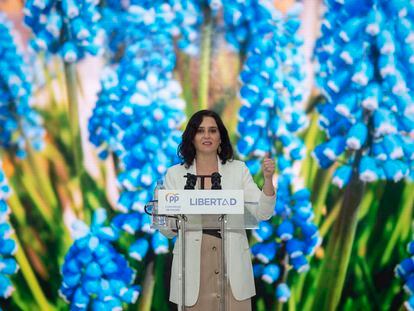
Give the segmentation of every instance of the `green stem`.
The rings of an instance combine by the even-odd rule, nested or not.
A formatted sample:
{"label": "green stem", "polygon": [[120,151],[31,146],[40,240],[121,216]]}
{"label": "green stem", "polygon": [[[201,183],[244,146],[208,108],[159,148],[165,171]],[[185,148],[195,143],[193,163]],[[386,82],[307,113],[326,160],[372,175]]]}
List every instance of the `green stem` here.
{"label": "green stem", "polygon": [[378,198],[379,200],[379,197],[376,197],[376,187],[374,186],[372,186],[369,190],[365,191],[363,199],[361,203],[361,205],[358,217],[358,221],[362,219],[367,215],[374,200],[374,199]]}
{"label": "green stem", "polygon": [[[308,152],[314,149],[316,144],[316,140],[318,133],[318,119],[317,114],[313,114],[309,128],[306,134],[305,141],[306,148]],[[309,157],[304,161],[302,169],[304,179],[306,183],[307,187],[310,187],[313,181],[311,177],[312,166],[315,165],[314,160]]]}
{"label": "green stem", "polygon": [[[378,185],[377,184],[370,186],[370,189],[365,193],[364,198],[361,204],[361,209],[358,218],[359,222],[363,218],[367,217],[365,222],[369,224],[375,224],[377,220],[377,214],[381,197],[384,190],[384,184]],[[372,234],[372,226],[369,226],[362,231],[358,238],[357,252],[360,257],[365,258],[367,251],[367,247],[369,239]],[[374,257],[371,253],[369,257]]]}
{"label": "green stem", "polygon": [[56,196],[47,173],[44,168],[38,160],[36,156],[35,152],[28,142],[28,160],[32,169],[33,174],[36,182],[36,185],[42,194],[42,195],[52,208],[56,209],[58,208],[58,204]]}
{"label": "green stem", "polygon": [[325,236],[337,218],[340,210],[341,208],[342,200],[342,196],[334,205],[334,206],[328,215],[325,219],[321,226],[319,230],[321,237],[325,237]]}
{"label": "green stem", "polygon": [[210,72],[211,47],[212,31],[212,21],[210,9],[206,9],[205,16],[205,21],[202,30],[201,56],[200,63],[199,89],[199,110],[207,109],[208,107],[209,76]]}
{"label": "green stem", "polygon": [[21,181],[31,199],[42,217],[52,232],[54,231],[55,223],[52,211],[51,210],[47,203],[44,199],[33,187],[36,181],[34,179],[32,174],[23,174],[21,177]]}
{"label": "green stem", "polygon": [[77,85],[76,72],[76,68],[74,63],[68,63],[64,62],[64,67],[67,89],[68,100],[69,106],[69,112],[70,128],[72,143],[72,147],[75,165],[76,174],[79,185],[81,189],[83,189],[82,178],[84,171],[82,149],[80,126],[79,121],[78,100]]}
{"label": "green stem", "polygon": [[13,214],[12,214],[16,219],[19,224],[24,226],[27,225],[26,220],[26,216],[24,208],[18,198],[16,193],[13,193],[8,199],[9,206],[13,207],[12,210],[13,210]]}
{"label": "green stem", "polygon": [[312,195],[311,202],[314,202],[313,206],[315,214],[314,223],[319,224],[325,204],[326,198],[330,184],[329,179],[330,181],[331,175],[331,169],[327,170],[319,169],[316,176],[314,181]]}
{"label": "green stem", "polygon": [[391,236],[381,257],[380,266],[383,267],[387,263],[388,263],[397,244],[399,240],[403,233],[408,229],[408,232],[410,227],[406,228],[404,225],[406,221],[411,222],[412,218],[412,214],[414,197],[414,184],[412,183],[406,185],[403,192],[402,197],[402,207],[397,220],[395,228],[393,231]]}
{"label": "green stem", "polygon": [[[320,236],[324,238],[332,226],[335,221],[338,217],[339,212],[341,208],[343,198],[339,197],[333,206],[327,217],[325,218],[319,230]],[[303,297],[303,293],[302,293],[306,275],[301,275],[296,287],[297,291],[297,295],[296,298],[298,301]],[[310,310],[313,299],[311,298],[314,296],[308,294],[308,295],[304,296],[304,300],[305,300],[302,304],[304,310]],[[307,289],[307,293],[313,292],[315,289],[315,283],[310,284],[311,289]]]}
{"label": "green stem", "polygon": [[295,299],[296,295],[295,293],[296,291],[294,287],[292,287],[291,290],[291,297],[289,298],[288,305],[288,310],[291,311],[296,311],[296,303]]}
{"label": "green stem", "polygon": [[[294,300],[302,303],[302,298],[301,300],[302,295],[303,287],[304,289],[305,280],[308,274],[306,273],[301,273],[298,277],[297,283],[296,281],[295,284],[295,293]],[[299,302],[298,304],[299,307]],[[291,296],[293,296],[292,294]],[[290,311],[290,309],[288,310]],[[295,305],[296,307],[296,304]]]}
{"label": "green stem", "polygon": [[25,279],[27,284],[30,289],[37,304],[42,311],[53,310],[52,306],[50,305],[43,292],[31,267],[29,262],[19,241],[17,236],[13,235],[17,245],[16,259],[19,265],[21,271]]}
{"label": "green stem", "polygon": [[154,291],[155,280],[154,279],[154,263],[152,260],[147,266],[144,280],[143,284],[143,288],[142,295],[140,301],[138,310],[146,311],[150,311],[151,309],[152,300]]}
{"label": "green stem", "polygon": [[400,216],[405,215],[404,219],[405,223],[401,227],[401,238],[404,242],[405,241],[409,238],[409,236],[411,229],[411,225],[413,217],[414,199],[414,183],[412,182],[410,183],[405,185],[405,187],[402,196],[402,201],[403,206],[401,210]]}
{"label": "green stem", "polygon": [[357,274],[361,275],[360,276],[359,279],[363,281],[365,285],[366,291],[366,293],[370,299],[372,308],[378,310],[381,308],[381,301],[377,294],[378,292],[374,285],[372,278],[373,273],[370,270],[365,261],[362,257],[358,256],[357,257],[357,266],[356,264]]}
{"label": "green stem", "polygon": [[364,190],[364,184],[359,180],[359,176],[357,170],[360,154],[354,164],[354,172],[350,183],[347,187],[344,196],[343,204],[337,219],[334,225],[332,234],[329,240],[326,255],[317,284],[317,291],[313,306],[313,310],[317,311],[322,310],[336,310],[341,296],[355,234],[358,220],[358,216],[360,204]]}

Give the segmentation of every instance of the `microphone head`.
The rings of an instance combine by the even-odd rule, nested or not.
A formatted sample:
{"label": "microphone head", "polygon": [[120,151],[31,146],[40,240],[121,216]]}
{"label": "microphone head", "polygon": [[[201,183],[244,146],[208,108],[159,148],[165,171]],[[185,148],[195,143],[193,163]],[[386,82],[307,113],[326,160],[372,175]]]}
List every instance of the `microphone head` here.
{"label": "microphone head", "polygon": [[197,176],[193,174],[189,173],[188,173],[183,177],[187,178],[186,184],[184,188],[185,189],[195,189],[195,187],[197,180]]}
{"label": "microphone head", "polygon": [[214,172],[211,176],[211,181],[212,185],[211,189],[222,189],[221,184],[221,176],[218,172]]}

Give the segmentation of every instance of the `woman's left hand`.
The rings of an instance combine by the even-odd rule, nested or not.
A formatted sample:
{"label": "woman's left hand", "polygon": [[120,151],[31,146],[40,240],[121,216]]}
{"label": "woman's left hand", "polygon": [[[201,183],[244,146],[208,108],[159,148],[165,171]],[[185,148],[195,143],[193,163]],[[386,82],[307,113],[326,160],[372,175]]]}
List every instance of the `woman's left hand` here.
{"label": "woman's left hand", "polygon": [[272,179],[273,175],[275,171],[275,163],[271,158],[265,157],[262,164],[262,168],[264,179]]}

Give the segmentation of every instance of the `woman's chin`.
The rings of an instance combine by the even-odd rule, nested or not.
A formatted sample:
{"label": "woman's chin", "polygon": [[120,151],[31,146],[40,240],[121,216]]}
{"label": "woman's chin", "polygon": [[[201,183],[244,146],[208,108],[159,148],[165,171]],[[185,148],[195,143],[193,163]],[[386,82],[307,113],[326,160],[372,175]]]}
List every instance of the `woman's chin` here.
{"label": "woman's chin", "polygon": [[217,154],[217,148],[215,148],[211,146],[204,146],[198,150],[197,149],[197,153],[202,154],[207,154],[205,155],[212,154]]}

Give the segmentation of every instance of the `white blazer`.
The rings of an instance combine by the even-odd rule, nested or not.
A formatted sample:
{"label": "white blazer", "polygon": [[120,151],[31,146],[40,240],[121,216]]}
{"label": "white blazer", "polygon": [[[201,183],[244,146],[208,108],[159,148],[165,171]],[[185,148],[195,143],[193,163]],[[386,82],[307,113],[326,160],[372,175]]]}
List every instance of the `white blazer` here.
{"label": "white blazer", "polygon": [[[221,184],[223,189],[240,189],[244,190],[244,198],[246,202],[258,202],[258,205],[246,205],[245,208],[248,208],[258,221],[267,220],[273,215],[276,196],[266,196],[257,186],[244,162],[235,160],[229,161],[222,165],[220,159],[218,167],[221,175]],[[253,272],[250,251],[245,230],[231,230],[227,235],[228,246],[227,261],[227,270],[233,295],[238,300],[243,300],[251,297],[255,295],[255,290]],[[199,295],[200,279],[200,259],[202,236],[202,230],[197,231],[188,231],[186,234],[186,306],[191,306],[195,304]],[[185,175],[188,173],[196,174],[195,160],[194,164],[187,169],[182,165],[178,164],[169,168],[166,174],[165,181],[166,189],[184,189],[186,181]],[[179,300],[179,281],[178,274],[179,270],[178,249],[176,242],[173,252],[173,260],[171,273],[170,292],[170,301],[178,304]],[[198,215],[191,215],[188,220],[192,223],[201,223],[201,217]],[[229,215],[228,221],[244,221],[239,215]],[[162,230],[163,234],[170,238],[176,234],[171,231],[167,230]]]}

